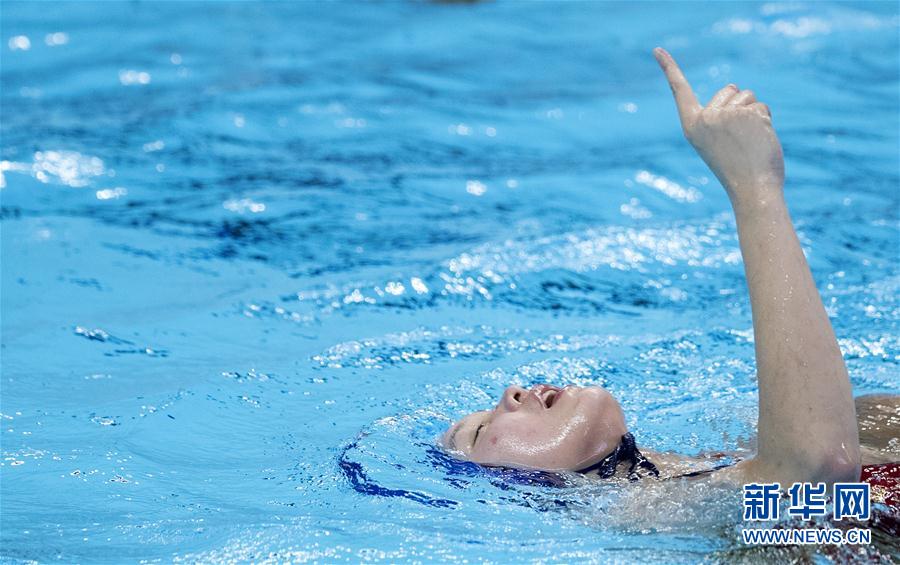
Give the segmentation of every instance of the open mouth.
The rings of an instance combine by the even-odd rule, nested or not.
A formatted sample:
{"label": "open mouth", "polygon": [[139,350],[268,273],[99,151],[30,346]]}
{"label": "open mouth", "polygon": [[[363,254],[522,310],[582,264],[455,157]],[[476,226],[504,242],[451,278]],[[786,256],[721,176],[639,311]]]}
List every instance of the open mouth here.
{"label": "open mouth", "polygon": [[533,391],[546,409],[551,408],[559,397],[559,395],[563,389],[549,385],[538,385]]}
{"label": "open mouth", "polygon": [[558,394],[557,391],[548,391],[543,399],[545,405],[548,409],[552,407],[555,400]]}

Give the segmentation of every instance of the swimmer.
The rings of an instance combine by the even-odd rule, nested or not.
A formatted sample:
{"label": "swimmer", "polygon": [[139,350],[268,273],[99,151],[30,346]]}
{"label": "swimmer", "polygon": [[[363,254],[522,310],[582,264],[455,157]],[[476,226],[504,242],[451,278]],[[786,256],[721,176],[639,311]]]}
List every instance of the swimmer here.
{"label": "swimmer", "polygon": [[[483,465],[555,472],[579,472],[590,477],[631,479],[699,476],[736,484],[756,482],[858,482],[863,464],[891,461],[889,442],[896,434],[900,411],[896,396],[864,397],[855,405],[845,363],[790,218],[783,195],[784,171],[782,148],[773,126],[769,106],[757,100],[753,92],[729,83],[703,107],[673,57],[661,47],[653,52],[672,90],[684,135],[725,188],[734,212],[751,302],[759,393],[757,454],[732,465],[709,465],[709,460],[639,450],[626,426],[622,408],[609,392],[599,387],[509,386],[495,408],[470,414],[451,426],[442,439],[443,446],[456,457]],[[867,409],[863,431],[870,445],[861,449],[856,407]],[[698,463],[706,463],[706,468],[697,471]]]}

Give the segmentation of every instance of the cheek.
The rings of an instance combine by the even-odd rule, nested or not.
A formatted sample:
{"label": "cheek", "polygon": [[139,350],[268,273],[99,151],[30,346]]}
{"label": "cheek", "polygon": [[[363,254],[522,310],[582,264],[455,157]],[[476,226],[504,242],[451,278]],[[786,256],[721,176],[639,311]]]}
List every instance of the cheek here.
{"label": "cheek", "polygon": [[487,451],[495,454],[500,453],[508,454],[513,453],[531,453],[548,443],[545,433],[547,429],[543,430],[534,422],[518,420],[514,422],[505,422],[502,427],[498,426],[486,435],[484,445]]}

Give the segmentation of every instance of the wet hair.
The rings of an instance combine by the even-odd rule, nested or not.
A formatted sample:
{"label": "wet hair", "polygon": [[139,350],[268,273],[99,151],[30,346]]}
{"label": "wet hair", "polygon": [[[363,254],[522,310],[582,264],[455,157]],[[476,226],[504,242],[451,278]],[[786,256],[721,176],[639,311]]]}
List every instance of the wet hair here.
{"label": "wet hair", "polygon": [[641,453],[636,446],[634,436],[630,433],[626,433],[622,438],[620,443],[613,452],[597,463],[586,468],[576,471],[582,474],[589,474],[596,473],[602,478],[610,478],[615,474],[620,462],[629,462],[628,477],[629,481],[638,481],[642,476],[638,471],[643,468],[648,474],[659,478],[659,472],[656,466]]}

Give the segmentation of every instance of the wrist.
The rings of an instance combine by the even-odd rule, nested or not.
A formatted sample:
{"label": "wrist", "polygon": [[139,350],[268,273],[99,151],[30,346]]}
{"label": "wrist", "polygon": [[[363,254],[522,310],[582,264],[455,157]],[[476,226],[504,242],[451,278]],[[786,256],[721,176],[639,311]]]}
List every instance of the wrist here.
{"label": "wrist", "polygon": [[725,187],[733,209],[736,215],[765,213],[766,212],[782,210],[786,208],[783,193],[782,184],[773,182],[757,182],[749,185],[739,186],[730,185]]}
{"label": "wrist", "polygon": [[736,202],[732,199],[732,206],[738,226],[745,226],[778,224],[786,220],[790,224],[792,224],[784,198],[780,194],[769,197],[757,197]]}

